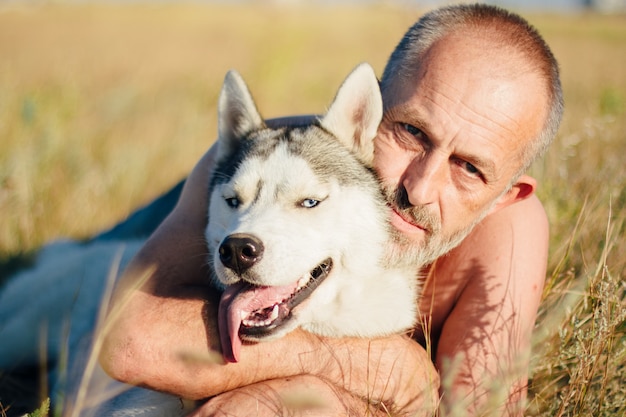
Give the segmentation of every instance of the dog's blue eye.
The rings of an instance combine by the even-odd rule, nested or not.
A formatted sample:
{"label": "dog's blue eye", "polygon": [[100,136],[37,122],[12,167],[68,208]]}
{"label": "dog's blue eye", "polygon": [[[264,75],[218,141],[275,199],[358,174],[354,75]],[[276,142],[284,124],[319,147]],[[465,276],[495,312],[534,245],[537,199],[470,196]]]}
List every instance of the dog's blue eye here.
{"label": "dog's blue eye", "polygon": [[318,205],[320,202],[321,201],[309,198],[308,199],[304,199],[301,203],[301,206],[305,208],[312,208]]}
{"label": "dog's blue eye", "polygon": [[225,201],[227,205],[231,208],[237,208],[240,204],[240,202],[238,198],[236,197],[233,197],[229,198],[225,198]]}

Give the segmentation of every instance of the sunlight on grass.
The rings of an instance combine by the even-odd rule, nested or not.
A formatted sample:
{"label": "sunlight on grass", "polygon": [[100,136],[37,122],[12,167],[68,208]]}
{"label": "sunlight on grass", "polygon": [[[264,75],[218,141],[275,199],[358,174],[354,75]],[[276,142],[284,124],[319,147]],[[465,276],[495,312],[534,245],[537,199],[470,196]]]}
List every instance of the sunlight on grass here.
{"label": "sunlight on grass", "polygon": [[0,87],[4,93],[0,96],[2,151],[0,155],[0,209],[7,214],[0,219],[0,255],[26,251],[59,236],[84,237],[114,223],[186,175],[215,137],[217,96],[227,69],[236,68],[251,84],[266,117],[324,111],[338,85],[355,65],[368,59],[380,72],[392,45],[418,13],[403,13],[396,9],[328,8],[311,9],[232,6],[170,5],[61,7],[50,5],[31,9],[6,7],[0,11]]}

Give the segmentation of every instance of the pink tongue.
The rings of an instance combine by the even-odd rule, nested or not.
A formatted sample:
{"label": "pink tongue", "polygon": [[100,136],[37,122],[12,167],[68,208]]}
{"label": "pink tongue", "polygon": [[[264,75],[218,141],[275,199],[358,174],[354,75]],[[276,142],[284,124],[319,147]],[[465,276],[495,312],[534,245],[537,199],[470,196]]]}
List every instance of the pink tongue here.
{"label": "pink tongue", "polygon": [[295,291],[297,287],[297,283],[281,287],[255,286],[241,282],[236,284],[228,286],[222,295],[220,302],[218,313],[218,322],[221,346],[224,358],[229,362],[238,362],[239,357],[242,344],[239,334],[242,318],[247,316],[254,311],[272,306],[290,297]]}

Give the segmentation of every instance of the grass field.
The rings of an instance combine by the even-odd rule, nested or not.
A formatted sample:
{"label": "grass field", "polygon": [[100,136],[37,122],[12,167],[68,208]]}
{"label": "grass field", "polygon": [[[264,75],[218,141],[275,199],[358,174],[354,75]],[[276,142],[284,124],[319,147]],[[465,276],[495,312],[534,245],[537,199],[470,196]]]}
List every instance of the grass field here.
{"label": "grass field", "polygon": [[[0,263],[59,237],[83,238],[112,225],[184,177],[214,139],[216,131],[216,100],[226,70],[236,68],[247,79],[265,117],[323,111],[342,80],[357,63],[368,60],[380,74],[390,51],[421,11],[388,6],[294,7],[153,4],[128,6],[112,5],[0,7]],[[572,15],[525,15],[548,40],[561,64],[567,108],[560,134],[545,159],[532,168],[551,222],[551,249],[548,280],[537,326],[528,416],[626,416],[626,289],[625,284],[626,156],[626,16]]]}

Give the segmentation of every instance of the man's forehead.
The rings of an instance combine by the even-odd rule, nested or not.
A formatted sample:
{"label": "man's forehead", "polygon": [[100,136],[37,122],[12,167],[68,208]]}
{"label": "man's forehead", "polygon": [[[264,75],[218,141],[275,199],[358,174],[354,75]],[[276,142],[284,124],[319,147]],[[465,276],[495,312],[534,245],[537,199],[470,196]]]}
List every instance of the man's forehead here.
{"label": "man's forehead", "polygon": [[470,40],[462,43],[459,37],[435,44],[425,55],[417,67],[413,77],[401,77],[386,98],[386,111],[400,110],[408,114],[412,113],[422,123],[430,125],[431,131],[439,129],[464,129],[476,136],[505,142],[512,141],[515,147],[537,136],[543,125],[547,103],[546,91],[540,77],[521,62],[519,56],[505,52],[492,59],[488,52],[480,53],[480,42]]}

